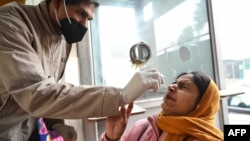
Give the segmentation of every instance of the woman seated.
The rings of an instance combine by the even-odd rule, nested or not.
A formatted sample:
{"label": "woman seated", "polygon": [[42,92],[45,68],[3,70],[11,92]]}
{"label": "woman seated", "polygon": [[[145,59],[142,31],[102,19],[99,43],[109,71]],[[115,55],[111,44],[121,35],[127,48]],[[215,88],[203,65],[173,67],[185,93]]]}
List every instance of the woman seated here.
{"label": "woman seated", "polygon": [[103,141],[172,141],[223,141],[223,133],[215,125],[215,118],[216,114],[219,109],[219,102],[220,98],[219,91],[216,85],[213,80],[203,73],[198,71],[188,72],[180,74],[176,79],[176,81],[169,85],[167,89],[161,105],[162,111],[158,115],[154,115],[150,116],[146,119],[139,120],[135,124],[127,133],[123,135],[123,133],[126,127],[128,119],[133,107],[133,103],[129,104],[128,108],[121,107],[120,115],[116,116],[108,117],[106,121],[106,131],[101,135],[100,140]]}

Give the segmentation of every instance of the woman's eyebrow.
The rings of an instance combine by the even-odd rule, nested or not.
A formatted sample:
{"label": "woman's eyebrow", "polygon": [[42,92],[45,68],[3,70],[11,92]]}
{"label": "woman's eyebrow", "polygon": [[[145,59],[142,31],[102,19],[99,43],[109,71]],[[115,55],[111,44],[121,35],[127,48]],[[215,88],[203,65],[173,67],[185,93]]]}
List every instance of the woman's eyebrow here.
{"label": "woman's eyebrow", "polygon": [[180,81],[179,80],[178,84],[189,87],[191,84],[191,82],[185,80],[183,81],[184,80]]}

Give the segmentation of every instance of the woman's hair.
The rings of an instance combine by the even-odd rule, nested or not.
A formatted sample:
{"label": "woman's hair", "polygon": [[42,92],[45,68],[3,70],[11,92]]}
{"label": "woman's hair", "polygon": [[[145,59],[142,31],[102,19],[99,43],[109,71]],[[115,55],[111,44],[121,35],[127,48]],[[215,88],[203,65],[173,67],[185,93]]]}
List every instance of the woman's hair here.
{"label": "woman's hair", "polygon": [[[98,0],[65,0],[65,4],[68,5],[76,5],[82,2],[93,3],[94,3],[94,4],[97,8],[99,5],[97,1]],[[50,0],[46,0],[47,3],[50,3],[52,1]]]}
{"label": "woman's hair", "polygon": [[198,88],[199,92],[199,94],[198,98],[196,102],[198,104],[201,99],[203,96],[210,82],[210,78],[207,75],[200,71],[193,71],[189,72],[184,72],[178,75],[176,78],[177,79],[182,76],[187,74],[191,74],[193,75],[192,79],[193,77],[193,81]]}

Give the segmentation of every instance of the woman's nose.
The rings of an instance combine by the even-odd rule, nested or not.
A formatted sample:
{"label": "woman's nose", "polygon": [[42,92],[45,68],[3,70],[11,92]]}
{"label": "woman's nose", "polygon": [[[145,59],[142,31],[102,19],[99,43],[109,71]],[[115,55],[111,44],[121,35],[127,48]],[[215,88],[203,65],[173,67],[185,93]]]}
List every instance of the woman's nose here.
{"label": "woman's nose", "polygon": [[168,90],[172,92],[175,92],[177,85],[178,84],[171,84],[168,86]]}

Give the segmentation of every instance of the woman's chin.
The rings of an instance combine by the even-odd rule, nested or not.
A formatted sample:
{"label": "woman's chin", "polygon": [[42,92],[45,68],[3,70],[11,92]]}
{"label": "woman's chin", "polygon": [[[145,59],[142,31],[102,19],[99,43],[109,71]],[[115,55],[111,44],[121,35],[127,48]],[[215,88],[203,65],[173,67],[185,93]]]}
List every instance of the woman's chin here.
{"label": "woman's chin", "polygon": [[162,115],[165,116],[171,116],[171,113],[168,111],[166,111],[162,110]]}
{"label": "woman's chin", "polygon": [[169,107],[165,104],[167,103],[162,103],[162,105],[161,106],[163,115],[165,115],[169,112],[167,112]]}
{"label": "woman's chin", "polygon": [[161,104],[161,108],[164,110],[166,110],[170,108],[170,105],[168,103],[164,102]]}
{"label": "woman's chin", "polygon": [[171,114],[175,108],[175,103],[171,103],[170,101],[170,103],[166,102],[164,102],[161,104],[162,112],[165,116],[173,115]]}

